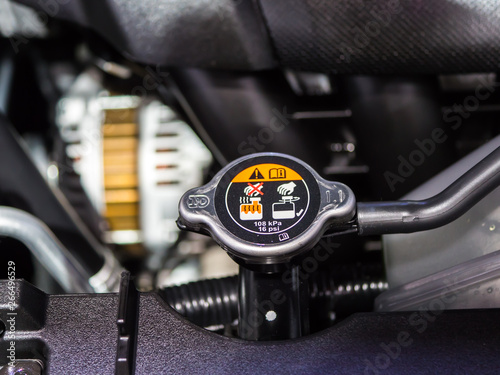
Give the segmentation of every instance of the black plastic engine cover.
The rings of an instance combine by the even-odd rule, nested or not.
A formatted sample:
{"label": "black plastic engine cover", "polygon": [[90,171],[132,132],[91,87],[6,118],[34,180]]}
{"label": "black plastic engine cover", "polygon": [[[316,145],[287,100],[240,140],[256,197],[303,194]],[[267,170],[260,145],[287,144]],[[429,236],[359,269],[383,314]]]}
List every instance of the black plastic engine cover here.
{"label": "black plastic engine cover", "polygon": [[272,68],[276,65],[270,43],[260,11],[255,1],[211,0],[50,0],[14,0],[32,7],[41,13],[43,18],[52,17],[80,24],[96,31],[128,58],[134,61],[146,64],[170,66],[188,66],[209,68],[243,70],[256,70]]}
{"label": "black plastic engine cover", "polygon": [[[484,310],[356,314],[330,329],[301,339],[276,342],[250,342],[221,336],[198,327],[182,318],[155,293],[139,293],[138,333],[135,374],[286,374],[295,373],[314,374],[423,374],[433,373],[448,374],[467,373],[498,374],[500,345],[498,337],[500,326],[500,312],[496,310]],[[9,327],[7,313],[16,312],[16,355],[18,359],[40,358],[45,364],[46,374],[114,374],[119,331],[117,325],[119,298],[117,294],[95,295],[46,295],[24,281],[15,281],[17,295],[13,311],[9,309],[7,281],[0,281],[0,319]],[[10,343],[5,333],[0,340],[0,351],[6,353]],[[7,362],[6,355],[1,355],[0,366]]]}
{"label": "black plastic engine cover", "polygon": [[261,70],[276,67],[275,52],[282,67],[300,70],[348,74],[433,74],[487,72],[497,71],[500,60],[500,7],[496,0],[469,0],[459,1],[437,0],[383,0],[379,1],[355,0],[202,0],[14,0],[40,10],[43,20],[49,16],[77,23],[95,30],[126,56],[137,62],[175,67],[191,67],[242,70]]}
{"label": "black plastic engine cover", "polygon": [[466,0],[460,1],[438,0],[383,0],[379,1],[353,0],[260,0],[278,56],[282,65],[299,70],[354,74],[435,74],[497,71],[500,60],[500,6],[496,0]]}

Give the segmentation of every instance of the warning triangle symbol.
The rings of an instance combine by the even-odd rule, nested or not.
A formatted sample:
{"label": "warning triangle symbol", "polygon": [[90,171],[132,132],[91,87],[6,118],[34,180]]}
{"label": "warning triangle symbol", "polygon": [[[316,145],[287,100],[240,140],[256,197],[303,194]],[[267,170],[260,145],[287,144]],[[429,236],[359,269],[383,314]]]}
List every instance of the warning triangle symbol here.
{"label": "warning triangle symbol", "polygon": [[257,167],[252,173],[250,177],[248,178],[251,180],[264,179],[264,177],[258,169]]}

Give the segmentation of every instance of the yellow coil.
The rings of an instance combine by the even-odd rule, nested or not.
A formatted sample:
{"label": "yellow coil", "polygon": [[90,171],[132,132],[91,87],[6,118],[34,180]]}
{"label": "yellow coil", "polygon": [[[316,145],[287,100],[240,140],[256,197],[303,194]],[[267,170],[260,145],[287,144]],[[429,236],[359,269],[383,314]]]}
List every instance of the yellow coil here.
{"label": "yellow coil", "polygon": [[106,110],[102,131],[103,139],[103,158],[105,210],[103,214],[106,218],[112,231],[125,230],[139,230],[139,199],[137,159],[138,149],[138,125],[136,119],[137,114],[134,108],[120,109]]}

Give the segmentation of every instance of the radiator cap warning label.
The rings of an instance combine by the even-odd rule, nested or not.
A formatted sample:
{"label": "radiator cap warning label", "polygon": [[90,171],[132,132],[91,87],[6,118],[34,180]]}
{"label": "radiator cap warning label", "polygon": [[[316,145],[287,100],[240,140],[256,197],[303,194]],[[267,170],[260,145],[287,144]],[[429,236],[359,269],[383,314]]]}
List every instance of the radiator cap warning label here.
{"label": "radiator cap warning label", "polygon": [[218,182],[214,198],[214,204],[217,217],[228,233],[240,240],[259,245],[276,245],[283,244],[285,248],[291,242],[308,231],[318,215],[321,199],[321,195],[317,177],[312,172],[310,167],[286,155],[268,153],[246,158],[228,168]]}
{"label": "radiator cap warning label", "polygon": [[310,203],[310,192],[306,182],[299,173],[289,167],[283,165],[270,163],[251,165],[238,173],[231,181],[226,191],[225,198],[226,209],[234,223],[246,231],[260,236],[272,236],[259,242],[284,242],[291,238],[288,231],[297,225],[307,214]]}
{"label": "radiator cap warning label", "polygon": [[276,164],[260,164],[247,168],[238,174],[232,181],[233,183],[237,183],[255,181],[268,181],[303,180],[301,176],[291,168],[282,165]]}

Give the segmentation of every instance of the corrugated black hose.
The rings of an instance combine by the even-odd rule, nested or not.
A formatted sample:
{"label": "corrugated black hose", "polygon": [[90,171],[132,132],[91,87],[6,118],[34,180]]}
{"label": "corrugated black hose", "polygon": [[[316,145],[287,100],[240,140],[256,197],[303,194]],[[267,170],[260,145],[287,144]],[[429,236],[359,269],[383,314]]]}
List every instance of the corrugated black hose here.
{"label": "corrugated black hose", "polygon": [[[192,322],[203,327],[233,323],[238,317],[238,276],[224,278],[204,280],[158,290],[159,295],[172,307]],[[349,301],[349,305],[359,306],[359,301],[366,301],[371,306],[375,297],[388,286],[384,281],[367,281],[337,284],[323,275],[310,278],[310,300],[311,306],[321,307],[327,313],[338,306],[342,305],[342,301]]]}
{"label": "corrugated black hose", "polygon": [[182,285],[165,288],[158,291],[161,297],[171,306],[187,319],[200,326],[207,327],[212,325],[227,324],[232,323],[238,316],[238,276],[215,279],[203,280]]}

